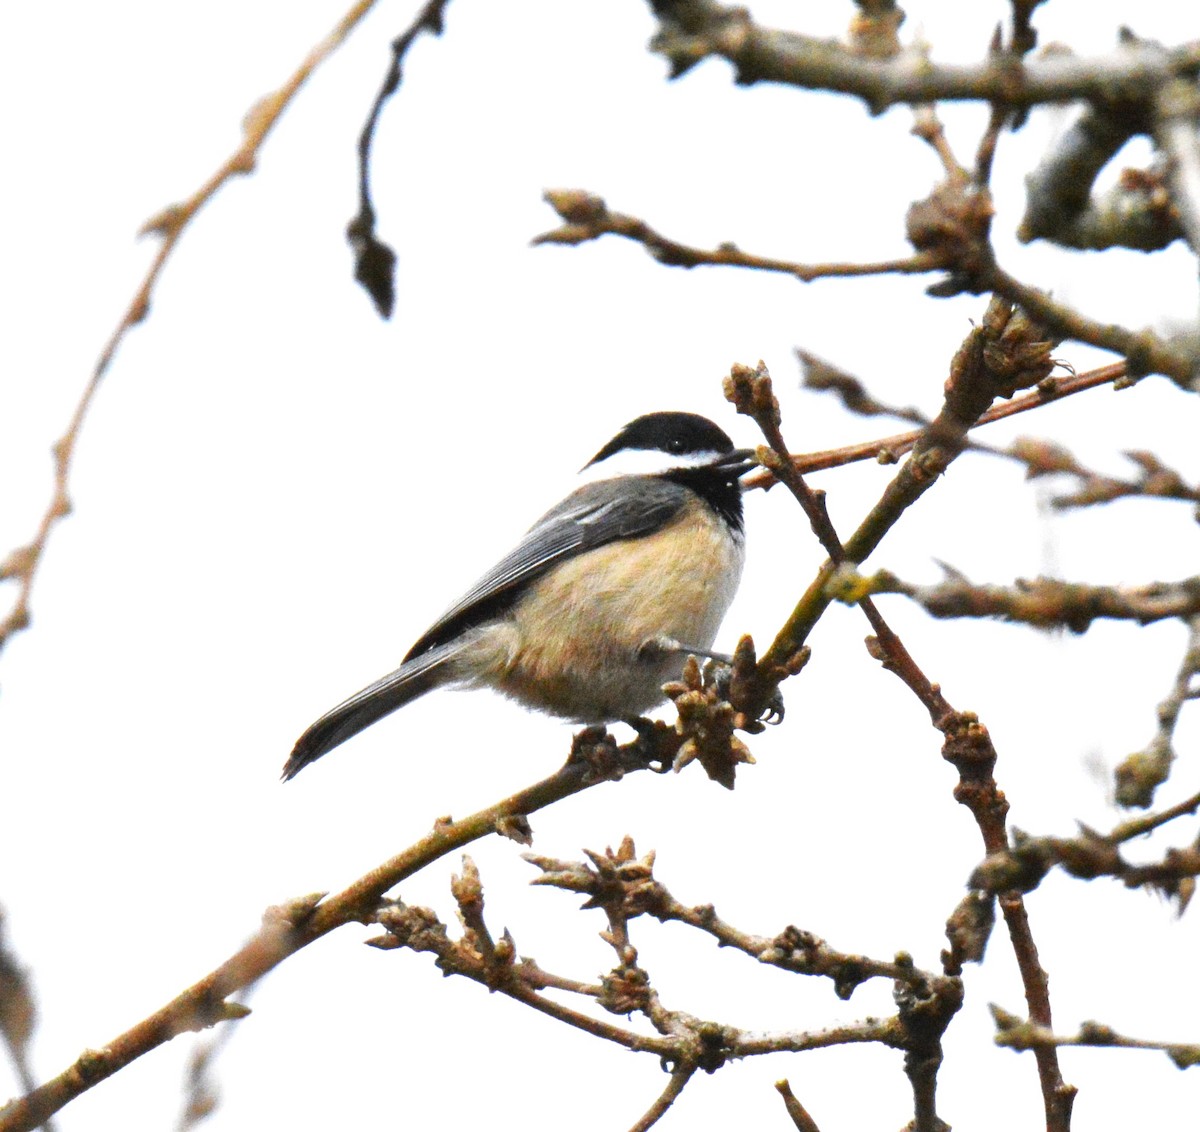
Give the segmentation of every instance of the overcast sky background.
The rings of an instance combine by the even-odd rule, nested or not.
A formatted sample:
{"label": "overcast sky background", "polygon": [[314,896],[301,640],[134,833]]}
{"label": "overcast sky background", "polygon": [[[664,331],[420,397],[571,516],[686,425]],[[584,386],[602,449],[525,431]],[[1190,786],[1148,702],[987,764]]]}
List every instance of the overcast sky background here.
{"label": "overcast sky background", "polygon": [[[555,225],[543,188],[586,187],[678,239],[812,261],[903,256],[903,213],[939,175],[902,106],[873,121],[857,102],[768,87],[739,89],[718,61],[668,85],[645,4],[452,2],[443,39],[418,42],[378,132],[374,177],[380,232],[399,252],[397,315],[384,324],[355,284],[342,230],[355,209],[355,138],[413,4],[383,3],[305,88],[261,153],[256,174],[228,185],[188,231],[94,403],[73,468],[74,515],[56,529],[34,593],[32,628],[8,645],[0,673],[0,897],[14,949],[31,968],[42,1010],[34,1063],[44,1079],[158,1007],[237,949],[270,903],[345,884],[419,837],[439,814],[464,815],[548,774],[565,758],[571,729],[485,694],[427,696],[281,787],[277,773],[297,734],[331,704],[392,668],[427,624],[569,487],[572,473],[629,418],[661,407],[702,411],[747,445],[759,438],[721,399],[729,363],[768,361],[794,449],[813,450],[896,431],[798,389],[797,344],[862,376],[882,398],[935,411],[950,358],[985,300],[924,300],[922,278],[813,282],[716,269],[668,270],[625,241],[531,250],[529,238]],[[13,7],[0,40],[6,160],[0,353],[0,551],[27,542],[50,496],[50,448],[155,249],[133,235],[147,217],[194,190],[236,145],[242,114],[284,78],[341,14],[337,3],[224,0],[184,7],[121,1]],[[788,723],[751,741],[757,760],[730,795],[700,774],[630,777],[536,816],[536,852],[565,858],[633,836],[675,895],[767,936],[794,922],[844,949],[936,967],[944,922],[981,850],[922,708],[864,653],[859,612],[835,608],[813,634],[814,663],[787,691]],[[347,928],[290,960],[259,988],[218,1069],[223,1096],[213,1129],[490,1122],[499,1127],[627,1128],[664,1086],[659,1068],[436,972],[428,957],[372,952]],[[939,623],[891,598],[882,609],[956,707],[976,710],[994,733],[1013,826],[1040,833],[1114,824],[1108,768],[1147,742],[1185,644],[1181,625],[1100,625],[1082,639],[995,624]],[[966,455],[871,559],[913,580],[936,580],[940,558],[981,581],[1039,574],[1129,584],[1194,574],[1200,540],[1184,504],[1145,501],[1057,516],[1016,466]],[[1054,875],[1028,900],[1062,1032],[1093,1016],[1135,1036],[1195,1042],[1200,993],[1194,978],[1197,919],[1105,880],[1086,886]],[[1137,327],[1196,316],[1196,265],[1184,250],[1081,256],[1013,243],[1026,173],[1067,113],[1044,111],[999,147],[996,233],[1003,263],[1094,315]],[[787,1127],[772,1081],[787,1075],[824,1130],[901,1127],[912,1110],[897,1053],[857,1048],[738,1064],[690,1085],[664,1128]],[[634,941],[667,1006],[751,1028],[815,1028],[893,1009],[879,980],[839,1003],[827,982],[782,976],[674,927],[636,924]],[[940,1110],[956,1127],[1038,1127],[1041,1107],[1033,1059],[991,1047],[987,1002],[1025,1012],[1010,947],[999,931],[949,1034]],[[1121,449],[1151,448],[1196,480],[1197,402],[1160,378],[1124,393],[1099,390],[988,430],[990,441],[1052,435],[1093,465],[1122,473]],[[614,964],[597,914],[562,892],[534,888],[514,843],[477,844],[491,924],[551,971],[590,981]],[[1081,1129],[1188,1126],[1200,1085],[1157,1054],[1080,1050],[1062,1054]],[[748,631],[767,644],[823,557],[790,497],[775,491],[748,500],[748,571],[719,643]],[[59,1130],[171,1127],[191,1039],[180,1038],[83,1096],[58,1117]],[[1052,2],[1036,12],[1043,39],[1104,53],[1122,22],[1171,43],[1196,34],[1186,4]],[[912,3],[905,35],[924,31],[938,59],[976,60],[1007,4]],[[893,473],[872,464],[815,477],[843,534],[854,527]],[[853,5],[755,4],[763,22],[841,35]],[[400,889],[452,922],[451,858]],[[1195,719],[1184,711],[1166,806],[1195,790]],[[947,109],[951,139],[969,159],[986,111]],[[1058,353],[1079,371],[1109,359],[1070,344]],[[472,744],[497,727],[508,737],[503,751]]]}

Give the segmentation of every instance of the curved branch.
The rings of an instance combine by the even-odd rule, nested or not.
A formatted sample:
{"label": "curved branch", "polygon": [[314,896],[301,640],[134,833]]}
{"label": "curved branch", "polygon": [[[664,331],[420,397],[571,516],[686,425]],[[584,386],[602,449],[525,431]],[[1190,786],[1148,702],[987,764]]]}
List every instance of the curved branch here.
{"label": "curved branch", "polygon": [[439,36],[443,29],[444,11],[449,0],[429,0],[406,30],[392,41],[391,48],[392,56],[388,69],[360,134],[357,145],[359,210],[347,226],[346,235],[355,256],[355,278],[368,293],[382,318],[391,318],[395,299],[395,252],[375,235],[376,216],[372,201],[370,182],[370,158],[376,127],[384,105],[395,93],[401,82],[403,61],[412,44],[424,33]]}
{"label": "curved branch", "polygon": [[674,1102],[681,1094],[683,1090],[690,1081],[696,1070],[696,1066],[688,1066],[672,1073],[667,1086],[643,1116],[631,1127],[630,1132],[646,1132],[664,1116]]}
{"label": "curved branch", "polygon": [[65,431],[53,446],[55,466],[53,495],[31,542],[11,552],[0,566],[0,581],[15,580],[18,590],[9,612],[0,621],[0,650],[18,632],[28,627],[30,619],[30,594],[53,527],[70,512],[69,479],[72,459],[85,418],[101,383],[126,335],[147,316],[155,287],[169,257],[191,221],[228,180],[254,171],[258,152],[273,128],[315,69],[344,42],[354,28],[372,8],[376,0],[357,0],[324,39],[314,46],[292,75],[276,90],[260,99],[244,116],[242,143],[189,198],[168,206],[145,223],[140,234],[160,236],[162,242],[135,295],[103,349]]}
{"label": "curved branch", "polygon": [[86,1050],[70,1067],[40,1087],[0,1109],[0,1132],[29,1132],[82,1093],[156,1047],[185,1032],[245,1016],[245,1008],[226,1001],[230,995],[258,980],[293,954],[337,928],[353,922],[371,922],[380,899],[391,888],[435,860],[489,834],[510,829],[513,821],[626,772],[647,768],[651,763],[635,743],[614,750],[606,768],[576,749],[567,764],[555,774],[463,820],[437,824],[431,833],[334,895],[315,894],[266,911],[262,928],[234,955],[167,1004],[98,1050]]}

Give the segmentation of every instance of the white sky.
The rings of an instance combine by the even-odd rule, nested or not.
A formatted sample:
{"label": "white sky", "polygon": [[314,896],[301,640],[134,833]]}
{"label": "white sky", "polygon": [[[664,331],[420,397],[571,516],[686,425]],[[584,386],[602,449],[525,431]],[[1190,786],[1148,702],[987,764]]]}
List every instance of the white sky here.
{"label": "white sky", "polygon": [[[984,300],[925,301],[922,279],[799,282],[717,269],[666,270],[627,242],[530,250],[528,239],[556,222],[539,197],[546,186],[587,187],[677,238],[812,261],[904,255],[903,213],[938,174],[902,107],[872,121],[857,103],[768,88],[739,89],[716,61],[667,85],[646,5],[453,2],[444,39],[417,44],[378,134],[375,185],[381,233],[400,254],[397,316],[383,324],[352,280],[342,232],[355,207],[354,140],[412,4],[383,4],[313,79],[262,151],[256,176],[227,186],[186,236],[97,399],[72,470],[76,513],[56,531],[34,595],[34,624],[2,656],[0,894],[14,948],[32,968],[42,1012],[34,1059],[42,1078],[123,1030],[219,963],[252,931],[267,904],[344,884],[420,836],[438,815],[468,813],[552,771],[567,753],[570,729],[489,696],[433,695],[370,730],[284,788],[276,775],[297,733],[331,704],[394,666],[413,638],[565,489],[576,468],[629,418],[658,407],[703,411],[746,444],[758,438],[722,401],[719,382],[733,360],[772,366],[792,446],[811,450],[894,431],[797,390],[796,344],[863,376],[881,398],[936,409],[948,361]],[[48,453],[154,249],[132,236],[148,215],[191,192],[235,146],[239,119],[341,15],[337,3],[224,0],[184,7],[121,1],[13,7],[0,40],[6,163],[0,351],[0,549],[27,541],[51,491]],[[751,742],[758,761],[730,795],[692,771],[600,788],[535,818],[537,852],[570,858],[633,834],[673,893],[764,935],[795,922],[845,949],[936,967],[944,922],[981,850],[917,702],[865,656],[857,611],[833,609],[814,636],[814,663],[788,691],[788,724]],[[348,928],[289,961],[260,988],[218,1071],[224,1098],[211,1128],[394,1126],[417,1121],[618,1129],[633,1123],[665,1083],[658,1068],[435,972],[428,957],[370,952]],[[1099,626],[1082,640],[994,624],[934,623],[894,598],[883,610],[956,707],[977,710],[994,733],[1014,825],[1038,833],[1114,824],[1106,769],[1146,742],[1183,648],[1180,626]],[[871,559],[915,580],[935,580],[939,558],[984,581],[1039,574],[1129,583],[1194,574],[1200,540],[1183,504],[1128,502],[1097,512],[1051,517],[1017,468],[966,456]],[[1198,1041],[1196,982],[1197,919],[1104,880],[1087,886],[1052,876],[1029,901],[1062,1032],[1091,1017],[1141,1037]],[[900,1127],[911,1114],[898,1054],[861,1048],[744,1063],[692,1083],[664,1128],[786,1127],[771,1081],[787,1075],[823,1129]],[[1136,326],[1195,314],[1195,267],[1185,252],[1081,256],[1013,245],[1023,175],[1063,118],[1053,111],[1000,144],[997,231],[1003,262],[1094,314]],[[889,986],[875,982],[841,1004],[827,982],[785,977],[674,928],[637,924],[635,942],[667,1005],[749,1028],[812,1028],[891,1009]],[[949,1034],[941,1115],[959,1127],[1037,1127],[1041,1105],[1033,1059],[991,1047],[987,1002],[1024,1010],[1010,950],[999,931]],[[1120,396],[1104,390],[992,429],[990,440],[1050,434],[1096,465],[1123,471],[1122,449],[1153,448],[1195,480],[1197,403],[1158,378]],[[516,845],[476,845],[492,925],[550,970],[588,980],[612,966],[599,913],[577,913],[568,894],[534,888]],[[1064,1052],[1079,1128],[1180,1127],[1199,1086],[1156,1053]],[[719,644],[749,630],[765,646],[822,558],[791,499],[776,492],[750,500],[748,574]],[[161,1128],[174,1121],[189,1039],[178,1039],[68,1106],[58,1128]],[[1051,2],[1036,14],[1044,38],[1105,52],[1120,21],[1172,43],[1195,33],[1184,4]],[[906,33],[923,29],[940,59],[975,59],[1006,4],[912,3]],[[853,528],[890,473],[873,465],[818,477],[842,532]],[[756,5],[762,20],[838,35],[852,5]],[[1196,721],[1185,712],[1167,805],[1195,790]],[[400,890],[451,921],[450,860]],[[948,111],[952,140],[969,156],[984,111]],[[1104,356],[1070,345],[1059,354],[1081,371]],[[472,749],[495,726],[510,737],[503,752]]]}

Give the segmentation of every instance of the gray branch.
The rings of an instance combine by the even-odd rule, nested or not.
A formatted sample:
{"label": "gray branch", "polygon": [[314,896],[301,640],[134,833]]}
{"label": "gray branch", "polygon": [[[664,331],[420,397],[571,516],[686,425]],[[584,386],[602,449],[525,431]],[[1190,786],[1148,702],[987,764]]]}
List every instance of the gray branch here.
{"label": "gray branch", "polygon": [[1111,102],[1123,97],[1149,97],[1173,77],[1193,78],[1200,72],[1200,41],[1169,49],[1138,42],[1127,44],[1110,55],[1088,58],[1050,54],[1028,62],[997,54],[973,65],[933,63],[921,50],[909,49],[885,59],[858,54],[841,42],[758,25],[746,9],[725,6],[712,0],[649,0],[661,26],[650,47],[670,60],[674,78],[708,57],[722,57],[733,65],[738,84],[771,82],[858,96],[877,114],[895,104],[955,100],[990,101],[1016,108],[1079,100]]}

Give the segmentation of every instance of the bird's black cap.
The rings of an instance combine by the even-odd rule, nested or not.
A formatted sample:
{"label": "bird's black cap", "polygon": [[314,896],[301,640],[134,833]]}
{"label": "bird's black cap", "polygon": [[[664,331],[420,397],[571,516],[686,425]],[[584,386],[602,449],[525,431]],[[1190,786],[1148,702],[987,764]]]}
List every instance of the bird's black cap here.
{"label": "bird's black cap", "polygon": [[623,427],[584,467],[589,467],[623,450],[660,451],[671,455],[682,456],[697,453],[725,454],[734,451],[734,445],[726,433],[710,420],[698,414],[676,411],[663,411],[640,416]]}

